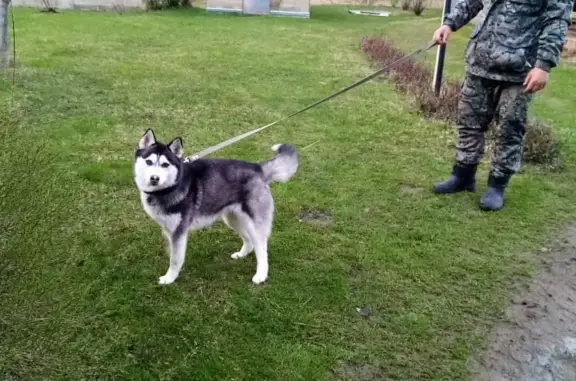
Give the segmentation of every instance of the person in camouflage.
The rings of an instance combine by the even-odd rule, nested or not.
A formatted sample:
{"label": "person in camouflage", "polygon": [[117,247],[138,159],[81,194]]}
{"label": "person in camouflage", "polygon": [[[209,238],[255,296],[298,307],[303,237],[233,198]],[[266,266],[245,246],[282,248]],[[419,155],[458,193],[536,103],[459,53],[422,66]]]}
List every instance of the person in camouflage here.
{"label": "person in camouflage", "polygon": [[[487,188],[480,201],[481,210],[498,211],[504,206],[504,191],[510,179],[520,169],[528,106],[533,94],[545,87],[548,78],[548,74],[558,63],[571,19],[573,0],[491,0],[486,11],[486,17],[472,31],[466,50],[466,75],[462,85],[458,108],[458,140],[455,164],[450,178],[434,185],[434,192],[444,194],[475,190],[475,173],[485,147],[485,133],[491,121],[495,121],[494,148]],[[445,45],[451,33],[458,30],[478,15],[483,8],[483,0],[458,0],[443,24],[434,34],[434,41]]]}

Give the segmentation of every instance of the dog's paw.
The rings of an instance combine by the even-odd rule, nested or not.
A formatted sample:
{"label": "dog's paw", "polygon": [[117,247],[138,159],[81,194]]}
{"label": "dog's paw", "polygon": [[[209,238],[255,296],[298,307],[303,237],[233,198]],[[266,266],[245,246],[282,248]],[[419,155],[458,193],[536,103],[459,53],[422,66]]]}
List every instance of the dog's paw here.
{"label": "dog's paw", "polygon": [[158,281],[158,284],[161,285],[167,285],[171,284],[175,281],[175,277],[171,276],[163,275],[165,276],[160,277]]}
{"label": "dog's paw", "polygon": [[241,252],[236,252],[231,255],[231,258],[236,260],[239,259],[243,258],[247,256],[248,255]]}
{"label": "dog's paw", "polygon": [[253,276],[252,281],[255,285],[261,284],[267,280],[267,275],[265,274],[258,274],[258,273]]}

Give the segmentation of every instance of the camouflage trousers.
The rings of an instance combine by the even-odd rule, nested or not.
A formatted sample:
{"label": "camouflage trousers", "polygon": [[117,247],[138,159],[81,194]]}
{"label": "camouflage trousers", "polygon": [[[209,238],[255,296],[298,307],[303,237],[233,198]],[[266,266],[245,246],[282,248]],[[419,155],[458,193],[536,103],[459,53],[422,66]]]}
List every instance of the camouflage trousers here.
{"label": "camouflage trousers", "polygon": [[489,124],[494,121],[494,129],[493,134],[494,144],[490,175],[497,178],[509,177],[520,169],[528,106],[532,96],[524,92],[522,83],[505,82],[483,78],[468,73],[462,86],[458,107],[458,138],[456,160],[457,165],[464,167],[474,166],[479,163],[485,150],[485,137]]}

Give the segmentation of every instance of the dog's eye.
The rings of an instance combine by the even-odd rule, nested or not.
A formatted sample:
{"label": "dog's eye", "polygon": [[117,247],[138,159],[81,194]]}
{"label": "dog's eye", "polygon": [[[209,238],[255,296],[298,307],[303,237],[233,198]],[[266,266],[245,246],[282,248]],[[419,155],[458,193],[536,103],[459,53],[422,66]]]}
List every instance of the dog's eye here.
{"label": "dog's eye", "polygon": [[161,166],[163,168],[168,168],[169,167],[169,163],[162,163]]}
{"label": "dog's eye", "polygon": [[150,160],[146,160],[146,164],[149,166],[153,165],[153,162]]}

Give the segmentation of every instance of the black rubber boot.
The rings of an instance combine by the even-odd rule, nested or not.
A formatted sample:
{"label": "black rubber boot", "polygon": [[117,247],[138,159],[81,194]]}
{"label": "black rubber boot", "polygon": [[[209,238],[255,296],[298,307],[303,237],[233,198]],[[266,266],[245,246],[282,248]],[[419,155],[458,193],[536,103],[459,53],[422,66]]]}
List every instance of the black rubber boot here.
{"label": "black rubber boot", "polygon": [[453,168],[452,174],[447,180],[434,184],[434,192],[438,194],[448,194],[462,192],[475,192],[475,177],[477,166],[472,166],[466,167],[455,165]]}
{"label": "black rubber boot", "polygon": [[481,198],[480,203],[480,209],[484,211],[498,211],[502,209],[504,205],[504,194],[510,178],[508,177],[503,177],[497,178],[490,175],[488,182],[488,188]]}

